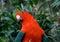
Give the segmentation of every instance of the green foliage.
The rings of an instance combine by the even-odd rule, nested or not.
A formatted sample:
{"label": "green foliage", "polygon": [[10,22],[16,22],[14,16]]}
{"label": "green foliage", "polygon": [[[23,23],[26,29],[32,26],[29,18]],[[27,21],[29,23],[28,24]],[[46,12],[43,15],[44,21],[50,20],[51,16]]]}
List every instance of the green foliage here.
{"label": "green foliage", "polygon": [[[20,29],[21,25],[19,25],[15,18],[12,16],[14,15],[5,11],[3,11],[1,15],[0,24],[0,36],[2,37],[0,37],[2,40],[0,41],[4,42],[8,42],[9,37],[8,39],[8,37],[10,33],[12,30],[16,31]],[[17,33],[12,33],[15,34]],[[6,39],[5,40],[5,38],[6,38]],[[4,40],[6,41],[3,41]]]}
{"label": "green foliage", "polygon": [[59,0],[55,0],[51,5],[53,7],[58,7],[60,5],[60,1]]}
{"label": "green foliage", "polygon": [[[60,28],[60,25],[58,27],[57,24],[53,23],[56,22],[56,19],[59,15],[60,14],[60,10],[59,10],[60,9],[59,6],[60,6],[60,1],[59,0],[51,0],[51,1],[47,1],[47,0],[14,0],[14,1],[11,1],[11,6],[10,7],[12,8],[11,6],[13,6],[15,8],[10,11],[5,10],[5,7],[2,8],[0,12],[0,40],[1,42],[9,42],[9,41],[11,42],[15,40],[15,38],[19,30],[21,29],[21,24],[18,24],[17,20],[16,21],[15,14],[18,10],[25,10],[32,14],[45,32],[46,34],[46,37],[47,37],[47,42],[60,42],[58,40],[56,40],[56,38],[60,37],[59,35],[60,35],[59,31],[60,32],[60,29],[59,29]],[[56,30],[53,33],[51,33],[52,30],[53,29],[55,28]],[[13,38],[11,38],[12,39],[12,41],[9,39],[9,35],[11,35],[11,37],[13,37]],[[58,37],[57,37],[53,35],[55,33],[56,34],[57,33],[58,34]],[[57,11],[59,14],[57,14]],[[57,8],[58,8],[58,9]],[[13,39],[14,38],[14,39]]]}

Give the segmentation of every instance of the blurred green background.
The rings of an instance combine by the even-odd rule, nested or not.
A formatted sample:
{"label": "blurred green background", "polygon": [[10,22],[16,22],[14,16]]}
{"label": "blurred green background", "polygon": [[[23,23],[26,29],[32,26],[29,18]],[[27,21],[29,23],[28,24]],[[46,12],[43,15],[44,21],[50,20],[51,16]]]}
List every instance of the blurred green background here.
{"label": "blurred green background", "polygon": [[32,14],[35,18],[42,28],[42,30],[43,28],[46,34],[47,39],[46,37],[47,41],[48,42],[60,42],[60,0],[0,0],[0,42],[11,42],[13,41],[10,41],[9,36],[10,34],[12,38],[13,36],[14,39],[10,38],[13,40],[14,42],[14,40],[18,32],[21,28],[21,24],[18,23],[15,17],[15,13],[19,10],[25,10]]}

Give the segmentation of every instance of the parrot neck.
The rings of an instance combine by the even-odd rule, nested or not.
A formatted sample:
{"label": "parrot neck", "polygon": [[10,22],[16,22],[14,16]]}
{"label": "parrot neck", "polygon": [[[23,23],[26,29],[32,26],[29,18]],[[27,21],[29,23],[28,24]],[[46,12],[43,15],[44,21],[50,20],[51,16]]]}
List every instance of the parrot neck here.
{"label": "parrot neck", "polygon": [[22,26],[33,24],[36,24],[36,20],[33,18],[27,18],[25,21],[24,19],[22,23],[21,21]]}
{"label": "parrot neck", "polygon": [[24,19],[22,23],[21,21],[22,26],[29,25],[31,22],[31,20],[27,19],[25,21]]}
{"label": "parrot neck", "polygon": [[22,24],[22,27],[30,23],[26,22],[24,22],[20,24]]}
{"label": "parrot neck", "polygon": [[27,13],[25,15],[24,13],[22,17],[23,19],[22,23],[21,21],[22,26],[28,25],[34,23],[35,25],[36,21],[32,15]]}

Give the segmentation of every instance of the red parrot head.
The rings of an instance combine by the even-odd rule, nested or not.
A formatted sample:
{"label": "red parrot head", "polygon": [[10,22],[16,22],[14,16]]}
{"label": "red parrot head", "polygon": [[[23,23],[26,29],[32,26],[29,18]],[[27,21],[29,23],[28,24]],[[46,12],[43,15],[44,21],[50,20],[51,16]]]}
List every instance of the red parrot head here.
{"label": "red parrot head", "polygon": [[17,21],[22,21],[22,19],[23,21],[22,16],[24,13],[23,12],[25,11],[19,11],[16,13],[16,17]]}
{"label": "red parrot head", "polygon": [[28,22],[34,19],[32,19],[33,16],[26,11],[21,10],[17,12],[16,13],[16,18],[18,22]]}

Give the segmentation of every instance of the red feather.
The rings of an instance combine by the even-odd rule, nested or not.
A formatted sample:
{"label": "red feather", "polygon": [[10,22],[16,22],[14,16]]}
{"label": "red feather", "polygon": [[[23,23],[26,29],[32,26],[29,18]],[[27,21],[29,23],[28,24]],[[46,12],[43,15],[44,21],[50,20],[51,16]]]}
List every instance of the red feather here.
{"label": "red feather", "polygon": [[21,22],[22,26],[22,27],[21,31],[25,33],[25,35],[22,42],[42,42],[42,36],[45,34],[43,30],[34,18],[31,14],[26,11],[25,10],[22,14],[22,10],[21,10],[17,12],[16,15],[17,16],[18,15],[22,17],[23,21]]}

